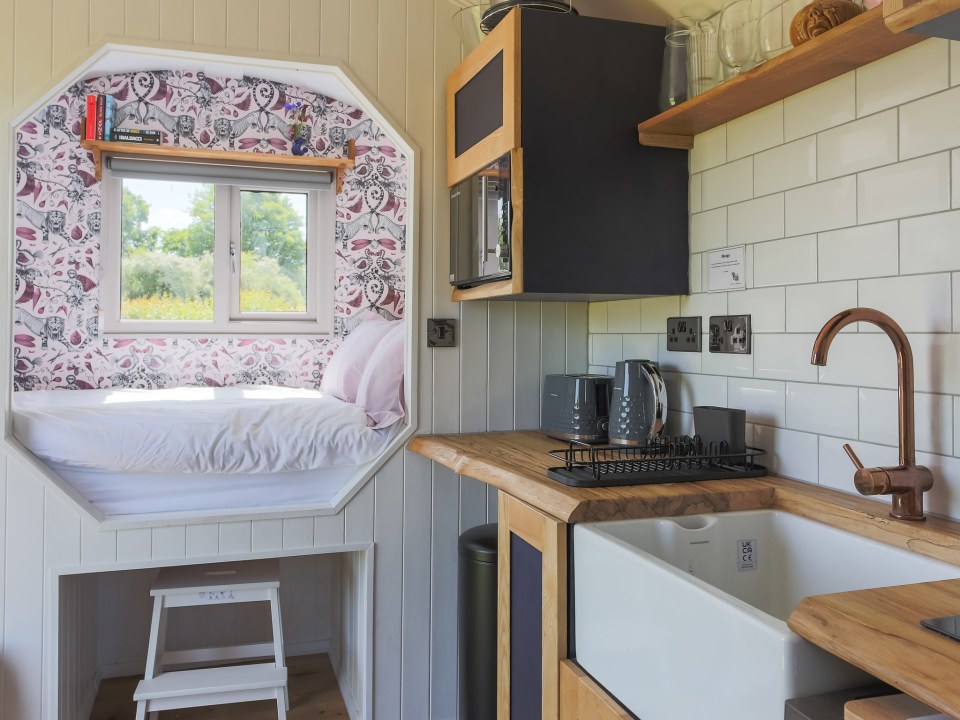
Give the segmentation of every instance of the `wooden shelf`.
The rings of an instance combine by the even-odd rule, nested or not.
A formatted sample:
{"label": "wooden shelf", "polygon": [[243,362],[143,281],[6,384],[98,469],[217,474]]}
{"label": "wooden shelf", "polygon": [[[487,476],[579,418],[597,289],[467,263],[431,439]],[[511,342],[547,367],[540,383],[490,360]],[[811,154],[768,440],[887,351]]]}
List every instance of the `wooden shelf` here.
{"label": "wooden shelf", "polygon": [[884,21],[883,8],[878,6],[807,42],[743,74],[639,124],[638,128],[641,145],[689,149],[693,147],[693,136],[891,54],[925,39],[919,35],[890,32]]}
{"label": "wooden shelf", "polygon": [[100,181],[102,172],[102,157],[111,155],[163,157],[168,159],[201,160],[241,164],[245,166],[278,167],[292,167],[327,169],[335,169],[337,178],[337,193],[342,191],[343,174],[345,169],[355,167],[355,140],[348,141],[348,158],[332,158],[236,151],[140,144],[134,143],[81,140],[81,146],[90,152],[93,160],[96,178]]}
{"label": "wooden shelf", "polygon": [[890,30],[896,33],[907,31],[916,32],[924,36],[943,37],[960,41],[960,0],[884,0],[882,7],[885,23]]}

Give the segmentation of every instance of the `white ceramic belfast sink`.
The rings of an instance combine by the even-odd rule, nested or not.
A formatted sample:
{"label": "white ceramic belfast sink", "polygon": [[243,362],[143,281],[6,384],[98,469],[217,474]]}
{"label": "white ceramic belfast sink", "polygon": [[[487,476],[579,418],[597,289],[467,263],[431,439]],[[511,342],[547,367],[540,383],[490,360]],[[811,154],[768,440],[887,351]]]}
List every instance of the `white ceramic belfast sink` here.
{"label": "white ceramic belfast sink", "polygon": [[872,680],[859,670],[811,644],[788,629],[785,620],[802,598],[812,595],[960,577],[960,568],[780,511],[762,510],[656,519],[579,524],[574,527],[575,644],[577,662],[634,714],[645,720],[777,720],[783,717],[785,699],[863,685]]}

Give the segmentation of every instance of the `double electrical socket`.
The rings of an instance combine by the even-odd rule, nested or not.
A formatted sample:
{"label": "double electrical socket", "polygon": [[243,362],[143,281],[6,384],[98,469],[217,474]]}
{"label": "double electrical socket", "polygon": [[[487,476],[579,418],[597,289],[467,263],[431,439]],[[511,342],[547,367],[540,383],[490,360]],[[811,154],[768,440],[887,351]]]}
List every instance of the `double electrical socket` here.
{"label": "double electrical socket", "polygon": [[[751,353],[751,331],[749,315],[729,315],[725,316],[710,316],[709,321],[709,351],[715,353],[726,353],[747,354]],[[672,317],[667,319],[667,350],[678,352],[701,352],[701,316],[689,316],[687,317]]]}

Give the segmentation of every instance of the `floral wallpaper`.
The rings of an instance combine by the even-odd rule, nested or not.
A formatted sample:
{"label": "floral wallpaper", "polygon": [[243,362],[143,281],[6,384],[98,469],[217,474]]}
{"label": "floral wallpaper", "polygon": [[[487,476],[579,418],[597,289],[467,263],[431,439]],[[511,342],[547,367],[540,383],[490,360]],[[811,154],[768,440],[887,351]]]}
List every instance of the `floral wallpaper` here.
{"label": "floral wallpaper", "polygon": [[[185,71],[154,71],[101,77],[75,84],[16,129],[14,336],[14,384],[16,390],[124,387],[157,388],[192,385],[215,386],[249,383],[318,388],[328,358],[357,322],[363,310],[373,309],[391,321],[403,318],[405,301],[407,160],[364,112],[343,102],[301,88],[252,77],[226,78]],[[110,94],[117,100],[114,127],[160,129],[163,144],[269,153],[290,154],[288,106],[299,103],[307,108],[306,137],[310,155],[344,157],[348,140],[356,140],[356,167],[348,171],[336,203],[336,277],[333,339],[304,336],[251,339],[212,337],[100,338],[98,332],[101,238],[101,190],[88,153],[78,144],[88,93]]]}

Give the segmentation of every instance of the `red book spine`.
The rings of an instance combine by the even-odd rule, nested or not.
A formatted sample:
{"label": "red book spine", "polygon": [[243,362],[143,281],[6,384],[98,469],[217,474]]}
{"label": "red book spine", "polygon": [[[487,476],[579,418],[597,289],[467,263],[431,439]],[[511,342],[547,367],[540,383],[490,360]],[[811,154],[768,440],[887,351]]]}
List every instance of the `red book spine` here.
{"label": "red book spine", "polygon": [[105,107],[105,96],[101,94],[96,96],[96,140],[104,140]]}
{"label": "red book spine", "polygon": [[87,107],[86,112],[84,139],[92,140],[96,139],[95,130],[96,132],[96,121],[97,95],[91,94],[86,96]]}

